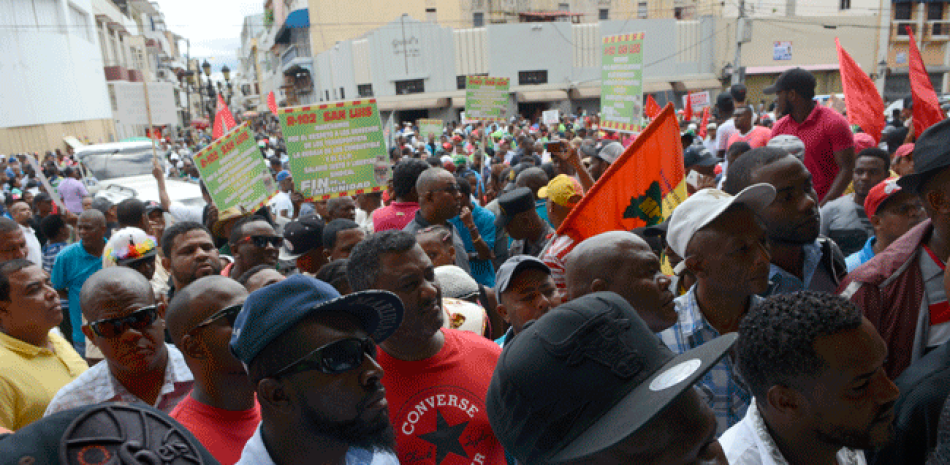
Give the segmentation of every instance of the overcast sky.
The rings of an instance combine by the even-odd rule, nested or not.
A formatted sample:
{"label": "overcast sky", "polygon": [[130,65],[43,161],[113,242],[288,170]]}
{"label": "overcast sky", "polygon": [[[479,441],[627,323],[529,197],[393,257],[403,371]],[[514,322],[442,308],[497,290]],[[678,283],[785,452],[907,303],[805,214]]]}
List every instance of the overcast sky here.
{"label": "overcast sky", "polygon": [[[160,8],[164,15],[169,30],[190,40],[190,58],[208,59],[214,73],[218,73],[224,64],[235,70],[239,67],[235,51],[241,47],[240,36],[245,16],[263,13],[264,0],[157,0]],[[188,52],[186,44],[181,44],[183,57]]]}

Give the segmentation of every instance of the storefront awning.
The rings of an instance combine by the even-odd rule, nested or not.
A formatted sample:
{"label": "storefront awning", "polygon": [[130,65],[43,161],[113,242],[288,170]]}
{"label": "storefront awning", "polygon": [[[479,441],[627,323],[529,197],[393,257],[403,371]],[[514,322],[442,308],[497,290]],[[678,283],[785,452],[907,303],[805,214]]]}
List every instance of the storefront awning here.
{"label": "storefront awning", "polygon": [[721,81],[710,74],[709,76],[700,76],[693,79],[685,79],[682,81],[671,82],[673,90],[677,92],[700,91],[712,89],[721,89],[723,86]]}
{"label": "storefront awning", "polygon": [[84,144],[75,137],[73,136],[67,136],[63,138],[63,139],[66,144],[74,149],[78,149],[84,146]]}
{"label": "storefront awning", "polygon": [[665,92],[671,90],[670,82],[664,81],[645,81],[643,84],[643,93],[656,93]]}
{"label": "storefront awning", "polygon": [[275,37],[275,43],[287,43],[290,39],[290,29],[306,28],[310,28],[309,15],[309,10],[306,8],[302,8],[294,11],[289,14]]}
{"label": "storefront awning", "polygon": [[567,100],[568,96],[566,90],[540,90],[536,91],[524,91],[516,92],[516,99],[518,103],[537,102],[542,102]]}
{"label": "storefront awning", "polygon": [[781,66],[771,66],[747,67],[745,73],[747,75],[770,74],[779,74],[789,69],[799,67],[808,71],[835,71],[839,69],[839,64],[835,63],[831,64],[825,64],[809,65],[793,66],[789,65]]}
{"label": "storefront awning", "polygon": [[449,106],[449,98],[422,98],[412,95],[402,95],[404,96],[386,97],[377,98],[377,106],[380,111],[394,111],[444,108]]}

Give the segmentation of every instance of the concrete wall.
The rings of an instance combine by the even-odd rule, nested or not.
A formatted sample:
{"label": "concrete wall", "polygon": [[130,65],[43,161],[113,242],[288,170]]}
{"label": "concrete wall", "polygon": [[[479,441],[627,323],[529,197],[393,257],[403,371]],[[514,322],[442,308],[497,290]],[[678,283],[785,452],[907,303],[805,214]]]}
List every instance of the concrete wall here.
{"label": "concrete wall", "polygon": [[0,127],[0,153],[7,154],[26,152],[36,152],[43,153],[48,150],[59,148],[64,150],[68,147],[62,139],[67,136],[75,136],[83,142],[89,144],[112,142],[119,140],[111,118],[102,119],[13,127],[6,128]]}
{"label": "concrete wall", "polygon": [[[0,2],[0,63],[3,71],[0,75],[0,101],[3,109],[0,113],[0,128],[34,127],[51,123],[73,123],[112,119],[100,50],[95,29],[95,20],[90,0],[18,0]],[[94,138],[105,137],[110,129],[73,124],[64,126],[70,131],[89,131],[85,133],[55,134],[61,139],[63,135]],[[40,136],[16,136],[20,142],[31,146],[2,148],[5,152],[29,150],[46,150],[53,147],[39,147],[33,144],[45,143]],[[15,144],[5,137],[0,137],[0,144]],[[45,27],[28,27],[38,23]],[[61,141],[55,147],[63,146]],[[61,27],[48,27],[54,24]]]}
{"label": "concrete wall", "polygon": [[371,67],[373,71],[373,88],[375,97],[396,96],[395,81],[419,79],[424,79],[426,92],[456,91],[456,82],[453,34],[451,30],[431,23],[420,22],[409,17],[402,17],[367,34]]}

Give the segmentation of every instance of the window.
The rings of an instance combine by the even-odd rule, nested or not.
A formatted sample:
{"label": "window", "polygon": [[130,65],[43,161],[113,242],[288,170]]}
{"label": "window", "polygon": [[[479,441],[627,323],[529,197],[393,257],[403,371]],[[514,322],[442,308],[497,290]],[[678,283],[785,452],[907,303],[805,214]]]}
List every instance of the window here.
{"label": "window", "polygon": [[473,27],[480,27],[484,26],[484,14],[485,13],[477,12],[473,14]]}
{"label": "window", "polygon": [[559,3],[558,5],[558,9],[561,11],[570,11],[570,4],[568,3]]}
{"label": "window", "polygon": [[535,71],[519,71],[519,85],[527,85],[544,84],[548,82],[547,74],[547,70],[539,70]]}
{"label": "window", "polygon": [[637,13],[637,17],[640,19],[644,19],[648,18],[648,6],[647,2],[639,2],[638,5]]}
{"label": "window", "polygon": [[599,9],[599,20],[608,20],[609,18],[609,10],[607,9]]}
{"label": "window", "polygon": [[910,20],[912,12],[912,3],[893,3],[894,11],[894,20]]}
{"label": "window", "polygon": [[428,22],[437,23],[437,17],[436,8],[426,8],[426,21]]}
{"label": "window", "polygon": [[343,100],[345,99],[345,92],[343,87],[340,87],[340,99]]}
{"label": "window", "polygon": [[373,96],[372,84],[361,84],[357,86],[358,94],[360,98],[369,98]]}
{"label": "window", "polygon": [[927,18],[929,21],[940,20],[944,20],[943,15],[944,3],[927,3]]}
{"label": "window", "polygon": [[681,7],[675,7],[674,10],[674,15],[675,19],[683,19],[683,8]]}
{"label": "window", "polygon": [[847,10],[851,8],[851,0],[840,0],[839,7],[840,10]]}
{"label": "window", "polygon": [[458,77],[457,75],[457,88],[458,90],[462,90],[466,89],[467,81],[467,76],[463,75],[459,75]]}
{"label": "window", "polygon": [[91,41],[91,38],[89,28],[89,22],[88,17],[84,11],[70,4],[69,7],[69,14],[72,25],[76,31],[77,35],[87,40]]}
{"label": "window", "polygon": [[424,79],[417,79],[413,80],[395,81],[396,94],[401,95],[417,93],[425,93],[424,84]]}
{"label": "window", "polygon": [[325,97],[326,101],[328,101],[330,100],[329,91],[327,90],[325,90]]}

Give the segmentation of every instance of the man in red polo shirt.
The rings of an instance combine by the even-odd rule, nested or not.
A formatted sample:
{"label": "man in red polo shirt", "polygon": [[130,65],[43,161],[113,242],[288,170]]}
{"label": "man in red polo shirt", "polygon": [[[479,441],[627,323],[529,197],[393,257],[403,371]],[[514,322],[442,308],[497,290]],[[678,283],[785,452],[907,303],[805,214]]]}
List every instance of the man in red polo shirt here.
{"label": "man in red polo shirt", "polygon": [[776,94],[776,111],[780,118],[772,128],[771,137],[786,134],[797,136],[805,143],[804,164],[813,177],[814,188],[822,205],[841,196],[851,182],[855,159],[853,144],[853,135],[846,119],[834,110],[817,104],[813,99],[816,82],[814,76],[809,72],[799,67],[784,71],[777,79],[773,85],[764,89],[765,94]]}

